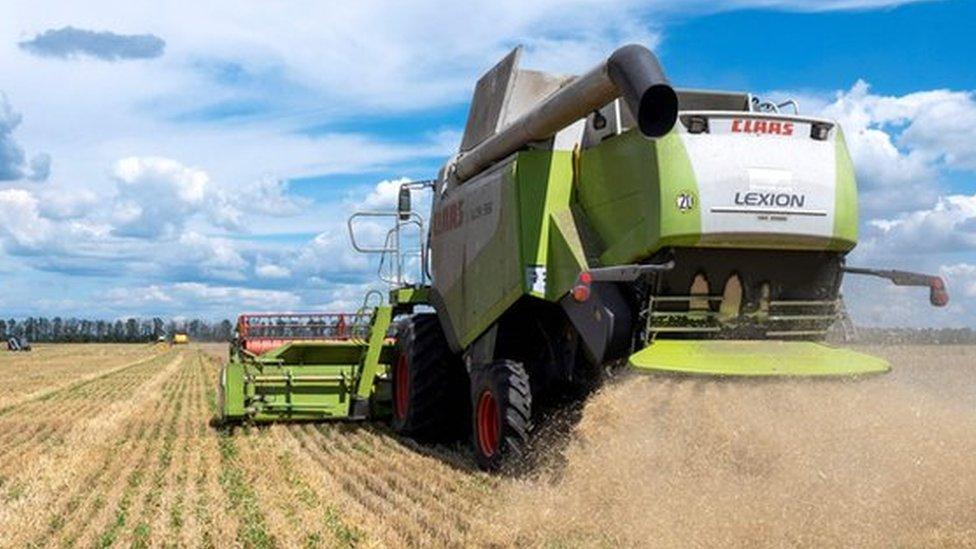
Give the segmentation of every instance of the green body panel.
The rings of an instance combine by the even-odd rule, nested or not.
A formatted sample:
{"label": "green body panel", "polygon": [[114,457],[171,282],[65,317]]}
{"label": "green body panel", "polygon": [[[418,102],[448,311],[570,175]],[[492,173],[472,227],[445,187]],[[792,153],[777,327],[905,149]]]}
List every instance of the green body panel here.
{"label": "green body panel", "polygon": [[[395,355],[394,345],[385,337],[391,322],[392,311],[389,305],[374,309],[368,341],[355,340],[337,341],[297,341],[285,344],[256,357],[235,353],[221,374],[221,410],[224,420],[264,422],[268,421],[361,418],[367,413],[384,407],[381,401],[390,399],[386,381],[388,367]],[[369,404],[368,408],[354,409],[352,404],[358,400]]]}
{"label": "green body panel", "polygon": [[[488,184],[500,186],[497,191],[500,201],[498,225],[482,248],[464,267],[462,287],[463,299],[460,310],[462,319],[461,339],[466,346],[479,335],[523,294],[523,273],[521,265],[519,223],[515,165],[502,170],[501,176]],[[470,240],[465,244],[466,248],[474,243]]]}
{"label": "green body panel", "polygon": [[[469,345],[523,295],[556,300],[566,293],[586,263],[582,244],[570,210],[573,193],[573,153],[569,151],[524,151],[515,155],[508,165],[480,181],[467,183],[458,190],[464,203],[491,203],[498,215],[497,223],[489,229],[472,229],[472,240],[486,240],[476,250],[469,241],[465,243],[465,257],[449,259],[464,262],[460,281],[447,289],[439,288],[443,313],[448,315],[455,340],[461,348]],[[532,275],[535,268],[540,268],[545,281],[534,289]]]}
{"label": "green body panel", "polygon": [[428,304],[430,301],[430,286],[409,286],[395,289],[390,292],[390,303],[396,305],[405,305]]}
{"label": "green body panel", "polygon": [[[524,277],[524,292],[542,298],[552,294],[561,295],[567,288],[554,292],[550,291],[548,278],[551,270],[559,270],[559,266],[552,263],[569,258],[571,264],[578,267],[577,263],[572,257],[566,258],[558,251],[555,256],[550,254],[552,216],[558,212],[568,214],[572,192],[573,174],[573,153],[568,151],[531,151],[518,154],[516,166],[520,225],[521,263],[523,271],[534,266],[546,267],[546,292],[534,291],[528,277]],[[563,235],[561,244],[568,246]]]}
{"label": "green body panel", "polygon": [[[379,307],[374,311],[369,338],[361,363],[356,390],[356,396],[361,399],[367,399],[371,397],[373,392],[376,378],[384,372],[385,368],[382,363],[390,364],[393,359],[391,355],[392,348],[386,347],[387,331],[392,321],[392,310],[390,306]],[[385,357],[383,350],[388,350]]]}
{"label": "green body panel", "polygon": [[858,203],[857,188],[853,163],[850,156],[842,130],[838,127],[836,139],[836,177],[834,219],[834,236],[827,249],[838,251],[847,251],[853,249],[857,243],[858,233]]}
{"label": "green body panel", "polygon": [[690,195],[695,202],[699,202],[698,189],[692,166],[679,135],[673,132],[658,140],[648,140],[634,130],[607,140],[600,145],[582,152],[580,182],[578,193],[580,206],[600,242],[600,264],[605,265],[627,264],[642,260],[665,246],[694,246],[700,241],[701,227],[699,207],[683,212],[672,206],[683,192]]}
{"label": "green body panel", "polygon": [[553,301],[558,300],[568,292],[577,281],[579,273],[589,267],[585,251],[575,219],[569,209],[555,211],[550,214],[550,227],[547,260],[548,271],[547,278],[547,291],[546,298]]}
{"label": "green body panel", "polygon": [[[448,317],[448,339],[461,347],[467,346],[524,293],[524,275],[521,256],[521,236],[516,168],[515,160],[497,167],[458,188],[449,202],[452,208],[463,209],[463,223],[438,237],[436,226],[432,238],[432,250],[435,273],[434,287],[438,312]],[[457,275],[451,282],[444,273],[450,269]],[[451,252],[441,252],[445,247]]]}
{"label": "green body panel", "polygon": [[891,366],[883,359],[819,343],[803,341],[747,340],[657,340],[629,358],[629,366],[638,371],[700,375],[743,376],[846,376],[871,374],[887,372]]}
{"label": "green body panel", "polygon": [[221,415],[225,418],[241,418],[245,416],[245,411],[244,400],[245,402],[244,366],[239,362],[232,359],[222,370],[221,375],[220,395],[221,403]]}

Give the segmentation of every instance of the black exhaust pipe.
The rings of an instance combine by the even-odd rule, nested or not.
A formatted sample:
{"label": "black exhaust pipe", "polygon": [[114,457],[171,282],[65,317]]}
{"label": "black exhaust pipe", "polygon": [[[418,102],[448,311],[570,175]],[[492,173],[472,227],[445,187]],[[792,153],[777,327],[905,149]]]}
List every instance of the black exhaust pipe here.
{"label": "black exhaust pipe", "polygon": [[607,73],[636,118],[639,129],[646,137],[659,137],[668,133],[677,121],[678,99],[676,92],[670,85],[656,56],[645,47],[637,45],[628,45],[618,49],[607,59]]}

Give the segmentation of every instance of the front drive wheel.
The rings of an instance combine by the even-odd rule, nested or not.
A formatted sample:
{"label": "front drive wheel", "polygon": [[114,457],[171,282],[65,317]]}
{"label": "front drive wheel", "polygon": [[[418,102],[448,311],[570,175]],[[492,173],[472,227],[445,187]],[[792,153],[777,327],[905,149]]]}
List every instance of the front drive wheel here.
{"label": "front drive wheel", "polygon": [[398,330],[397,336],[398,354],[392,368],[392,390],[393,404],[392,427],[399,434],[422,440],[437,441],[450,441],[464,438],[468,413],[466,393],[467,379],[463,364],[449,349],[437,318],[431,314],[417,314],[403,321]]}
{"label": "front drive wheel", "polygon": [[507,465],[515,464],[523,458],[527,446],[531,424],[531,395],[528,375],[521,363],[508,360],[500,360],[474,368],[471,375],[472,421],[473,446],[478,466],[483,470],[496,471]]}

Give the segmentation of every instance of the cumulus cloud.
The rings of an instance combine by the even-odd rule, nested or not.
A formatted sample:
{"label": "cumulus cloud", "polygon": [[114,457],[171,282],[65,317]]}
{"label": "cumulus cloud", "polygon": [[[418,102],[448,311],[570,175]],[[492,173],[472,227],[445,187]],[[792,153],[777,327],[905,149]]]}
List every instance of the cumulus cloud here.
{"label": "cumulus cloud", "polygon": [[181,230],[188,216],[202,210],[206,205],[207,191],[212,182],[204,170],[185,166],[175,160],[155,157],[131,157],[117,161],[112,172],[114,178],[118,183],[118,201],[115,211],[115,233],[121,236],[152,238],[174,235]]}
{"label": "cumulus cloud", "polygon": [[944,277],[948,278],[956,291],[969,298],[976,298],[976,264],[962,263],[944,266],[940,270]]}
{"label": "cumulus cloud", "polygon": [[[379,211],[391,211],[397,209],[399,191],[401,186],[412,181],[410,178],[403,177],[399,178],[380,181],[370,190],[365,199],[356,204],[361,209]],[[418,203],[417,199],[422,200],[429,197],[430,193],[416,188],[411,190],[413,210],[426,213],[430,206],[429,200]]]}
{"label": "cumulus cloud", "polygon": [[872,251],[889,253],[906,252],[931,254],[936,253],[967,251],[976,251],[976,194],[972,195],[951,195],[940,198],[932,208],[916,210],[888,219],[873,219],[868,222],[868,232],[865,246]]}
{"label": "cumulus cloud", "polygon": [[22,123],[22,116],[13,110],[5,94],[0,91],[0,181],[18,180],[26,177],[34,181],[41,181],[46,180],[50,172],[51,157],[44,153],[38,154],[27,164],[24,150],[14,139],[13,132]]}
{"label": "cumulus cloud", "polygon": [[23,175],[23,166],[25,159],[23,149],[13,139],[13,131],[21,122],[22,118],[20,114],[14,112],[5,95],[0,94],[0,181],[20,179]]}
{"label": "cumulus cloud", "polygon": [[[327,227],[306,243],[269,247],[244,239],[213,236],[190,228],[187,220],[197,212],[204,217],[193,225],[213,226],[205,207],[215,190],[203,172],[171,160],[141,157],[122,160],[112,168],[120,188],[114,197],[104,197],[88,190],[77,193],[44,190],[10,189],[0,191],[0,240],[6,253],[26,259],[37,270],[75,275],[113,276],[121,280],[134,277],[161,281],[140,288],[137,297],[123,290],[112,295],[114,304],[125,302],[130,306],[163,302],[158,297],[165,294],[173,311],[191,303],[190,296],[200,297],[202,307],[242,306],[231,298],[247,299],[298,306],[303,300],[265,291],[277,291],[280,287],[298,288],[302,294],[331,294],[333,287],[364,287],[382,284],[374,275],[378,257],[359,254],[350,248],[344,215],[328,219]],[[392,211],[400,180],[381,181],[357,199],[350,197],[342,210],[364,209],[368,206]],[[368,237],[384,235],[388,227],[380,224],[368,227]],[[322,302],[321,298],[305,301],[305,305]],[[243,292],[250,287],[256,294]]]}
{"label": "cumulus cloud", "polygon": [[246,278],[245,271],[248,267],[248,263],[235,246],[233,241],[222,238],[209,237],[195,232],[190,231],[181,235],[171,251],[178,256],[173,259],[182,271],[191,270],[203,279],[242,280]]}
{"label": "cumulus cloud", "polygon": [[220,310],[251,310],[255,311],[278,310],[290,310],[300,306],[301,300],[297,294],[285,291],[255,289],[237,286],[224,286],[190,282],[168,284],[156,284],[144,286],[111,289],[103,295],[106,300],[123,309],[142,311],[150,310],[181,311]]}
{"label": "cumulus cloud", "polygon": [[40,215],[37,197],[25,189],[6,189],[0,191],[0,235],[3,239],[6,247],[22,250],[37,250],[52,238],[52,224]]}
{"label": "cumulus cloud", "polygon": [[84,218],[105,202],[99,194],[90,189],[73,187],[68,188],[51,186],[38,189],[41,215],[52,220],[62,220]]}
{"label": "cumulus cloud", "polygon": [[289,216],[301,212],[310,202],[309,200],[289,195],[288,182],[282,179],[266,176],[249,183],[242,185],[235,194],[239,208],[245,208],[252,213],[274,216]]}
{"label": "cumulus cloud", "polygon": [[114,179],[118,182],[114,217],[116,235],[146,238],[171,237],[180,233],[191,217],[200,216],[208,223],[224,229],[238,231],[246,228],[245,218],[250,214],[279,215],[291,215],[301,210],[303,200],[288,195],[286,182],[267,178],[232,189],[211,179],[207,172],[199,168],[187,166],[175,160],[159,157],[127,157],[116,162],[112,172]]}
{"label": "cumulus cloud", "polygon": [[928,206],[936,202],[942,189],[940,184],[941,170],[945,168],[976,170],[976,99],[971,92],[936,90],[913,93],[900,96],[885,96],[872,93],[869,84],[859,80],[851,89],[837,93],[833,102],[823,108],[822,114],[840,122],[854,161],[861,189],[861,207],[869,216],[884,215]]}
{"label": "cumulus cloud", "polygon": [[329,229],[319,233],[309,242],[300,249],[290,261],[293,269],[311,276],[353,272],[360,273],[370,264],[367,257],[352,250],[343,224],[336,223]]}
{"label": "cumulus cloud", "polygon": [[165,48],[165,41],[152,34],[125,35],[106,31],[99,32],[67,26],[59,29],[49,29],[30,40],[20,42],[18,47],[33,54],[46,57],[69,58],[80,56],[88,56],[107,61],[114,61],[128,59],[147,59],[161,56]]}
{"label": "cumulus cloud", "polygon": [[267,279],[286,279],[290,277],[292,273],[289,269],[279,265],[270,263],[261,263],[255,266],[255,274],[258,278]]}
{"label": "cumulus cloud", "polygon": [[32,158],[29,164],[29,168],[27,177],[32,181],[44,181],[48,179],[51,169],[51,156],[46,153],[39,153]]}
{"label": "cumulus cloud", "polygon": [[943,162],[950,167],[976,170],[976,145],[970,137],[976,134],[976,97],[973,92],[941,89],[917,92],[899,96],[885,96],[871,93],[869,84],[862,80],[857,82],[848,92],[838,94],[837,100],[826,112],[840,116],[860,132],[868,128],[888,128],[898,132],[894,144],[917,155],[926,162]]}

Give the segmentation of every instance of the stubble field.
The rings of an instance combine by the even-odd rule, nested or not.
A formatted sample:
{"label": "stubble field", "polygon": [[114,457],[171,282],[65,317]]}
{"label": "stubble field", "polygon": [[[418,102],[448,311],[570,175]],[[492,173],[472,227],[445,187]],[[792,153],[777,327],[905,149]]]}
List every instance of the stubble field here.
{"label": "stubble field", "polygon": [[205,546],[657,546],[976,546],[976,349],[969,347],[895,347],[870,349],[893,360],[896,370],[888,376],[857,381],[732,381],[620,376],[576,411],[545,427],[544,460],[520,478],[495,477],[476,472],[464,447],[427,447],[394,437],[383,425],[343,423],[283,425],[226,432],[209,426],[216,406],[216,376],[225,348],[85,345],[39,346],[31,353],[0,355],[0,546]]}

